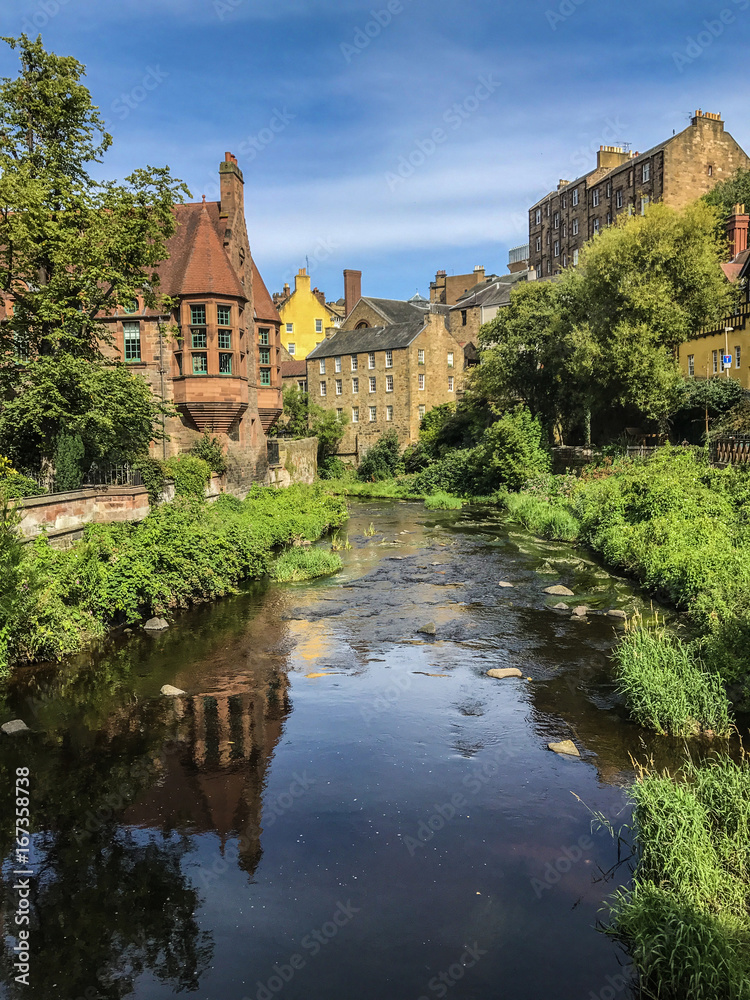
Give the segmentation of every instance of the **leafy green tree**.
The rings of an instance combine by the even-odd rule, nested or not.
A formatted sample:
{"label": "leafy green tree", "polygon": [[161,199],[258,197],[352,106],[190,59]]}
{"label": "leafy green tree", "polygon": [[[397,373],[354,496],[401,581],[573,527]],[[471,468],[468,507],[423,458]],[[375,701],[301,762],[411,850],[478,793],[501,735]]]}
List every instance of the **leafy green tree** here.
{"label": "leafy green tree", "polygon": [[359,479],[365,481],[377,481],[393,478],[399,470],[401,463],[401,450],[398,435],[395,430],[390,430],[379,439],[365,454],[358,468],[357,473]]}
{"label": "leafy green tree", "polygon": [[52,461],[61,428],[69,437],[78,437],[83,444],[84,454],[79,463],[86,469],[95,460],[131,460],[148,449],[149,441],[161,438],[160,417],[165,408],[153,395],[145,378],[130,372],[124,364],[111,364],[60,353],[56,357],[42,356],[20,367],[14,396],[5,402],[0,413],[0,450],[9,456],[17,467],[28,469],[38,468],[44,458]]}
{"label": "leafy green tree", "polygon": [[167,242],[176,229],[173,205],[189,192],[183,183],[172,178],[168,167],[136,169],[123,183],[94,181],[88,172],[91,165],[99,162],[112,141],[82,79],[85,67],[72,57],[61,57],[45,50],[40,37],[33,41],[23,36],[1,39],[20,52],[21,71],[18,77],[0,79],[0,294],[13,308],[0,333],[0,349],[12,380],[15,354],[49,354],[60,351],[96,358],[106,333],[99,319],[140,295],[150,308],[158,305],[159,281],[156,266],[167,257]]}
{"label": "leafy green tree", "polygon": [[750,169],[739,168],[733,176],[717,184],[712,190],[703,196],[703,202],[718,209],[719,215],[719,223],[722,232],[728,218],[732,213],[733,207],[737,204],[745,205],[746,210],[750,210]]}
{"label": "leafy green tree", "polygon": [[521,489],[529,478],[548,472],[550,467],[549,455],[543,445],[545,435],[540,420],[534,417],[526,407],[520,406],[505,414],[488,428],[479,444],[472,454],[470,461],[475,470],[477,486],[481,491],[489,493],[503,487],[515,491]]}
{"label": "leafy green tree", "polygon": [[308,393],[302,391],[296,386],[290,385],[283,388],[283,412],[281,420],[274,429],[277,433],[283,433],[294,438],[311,437],[309,399]]}
{"label": "leafy green tree", "polygon": [[85,448],[79,435],[73,435],[63,432],[58,437],[56,445],[54,458],[55,478],[55,488],[58,493],[78,489],[82,484],[86,471],[84,467],[85,455]]}

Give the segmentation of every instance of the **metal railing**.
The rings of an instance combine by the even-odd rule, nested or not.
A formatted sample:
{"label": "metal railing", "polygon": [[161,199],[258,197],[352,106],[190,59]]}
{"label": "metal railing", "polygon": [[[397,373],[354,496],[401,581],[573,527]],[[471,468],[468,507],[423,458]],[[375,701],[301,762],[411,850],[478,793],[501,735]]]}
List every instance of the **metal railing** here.
{"label": "metal railing", "polygon": [[269,440],[267,443],[267,461],[270,466],[280,465],[279,443],[278,440]]}
{"label": "metal railing", "polygon": [[750,463],[750,437],[744,436],[730,436],[719,438],[711,442],[710,453],[711,463],[721,465],[741,465]]}

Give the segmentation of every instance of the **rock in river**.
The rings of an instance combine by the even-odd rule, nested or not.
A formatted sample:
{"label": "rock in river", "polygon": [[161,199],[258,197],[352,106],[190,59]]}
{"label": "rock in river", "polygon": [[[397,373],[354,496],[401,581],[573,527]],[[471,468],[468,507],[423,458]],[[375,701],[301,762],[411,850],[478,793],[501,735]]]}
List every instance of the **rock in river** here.
{"label": "rock in river", "polygon": [[614,618],[625,620],[628,618],[627,614],[625,611],[618,609],[612,609],[607,612],[607,616]]}
{"label": "rock in river", "polygon": [[498,584],[499,587],[504,588],[513,588],[516,586],[510,582],[500,581]]}
{"label": "rock in river", "polygon": [[548,743],[548,749],[560,755],[580,757],[580,753],[573,741],[569,740],[567,740],[557,743]]}
{"label": "rock in river", "polygon": [[149,620],[144,624],[143,629],[150,631],[162,631],[170,627],[168,623],[164,618],[161,618],[156,617]]}
{"label": "rock in river", "polygon": [[584,617],[588,614],[589,608],[586,606],[579,606],[574,608],[572,614],[577,617]]}
{"label": "rock in river", "polygon": [[576,595],[568,588],[560,585],[555,585],[545,589],[544,593],[554,596],[564,596],[571,597]]}
{"label": "rock in river", "polygon": [[25,723],[21,720],[16,719],[6,723],[1,726],[2,732],[7,735],[13,735],[24,732],[28,732],[29,730]]}
{"label": "rock in river", "polygon": [[422,626],[418,631],[418,633],[429,635],[436,635],[436,626],[434,622],[430,622]]}
{"label": "rock in river", "polygon": [[569,611],[568,605],[561,602],[553,606],[551,610],[564,611]]}
{"label": "rock in river", "polygon": [[524,676],[519,668],[494,668],[487,671],[487,676],[496,679],[504,679],[510,677],[516,677],[521,678]]}
{"label": "rock in river", "polygon": [[160,692],[163,696],[172,697],[177,697],[187,694],[184,690],[178,688],[171,685],[163,685]]}

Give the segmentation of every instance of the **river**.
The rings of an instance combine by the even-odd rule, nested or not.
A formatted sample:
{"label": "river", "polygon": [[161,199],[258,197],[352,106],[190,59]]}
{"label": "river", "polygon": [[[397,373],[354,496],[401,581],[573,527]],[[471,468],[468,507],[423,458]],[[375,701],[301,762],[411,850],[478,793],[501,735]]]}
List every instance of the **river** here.
{"label": "river", "polygon": [[[185,992],[202,1000],[352,1000],[499,1000],[609,1000],[631,996],[628,956],[597,928],[605,898],[631,875],[609,831],[591,828],[590,809],[603,814],[616,830],[630,822],[626,789],[633,779],[631,756],[674,765],[684,751],[677,742],[651,738],[626,720],[613,692],[606,656],[622,624],[599,613],[575,621],[542,591],[553,583],[564,584],[594,610],[648,608],[637,592],[567,546],[540,542],[490,511],[429,512],[415,502],[353,503],[342,573],[302,585],[253,584],[242,595],[181,615],[166,633],[124,635],[63,665],[21,669],[3,695],[0,715],[25,719],[33,733],[0,741],[3,816],[10,816],[13,769],[30,767],[33,823],[30,986],[16,984],[7,954],[0,993],[4,1000],[162,1000]],[[10,823],[2,831],[4,932],[8,944],[15,905]],[[546,744],[567,738],[578,744],[581,758],[557,756]],[[523,679],[490,680],[489,667],[519,666]],[[186,690],[185,698],[160,697],[163,683]],[[435,636],[418,632],[434,622]]]}

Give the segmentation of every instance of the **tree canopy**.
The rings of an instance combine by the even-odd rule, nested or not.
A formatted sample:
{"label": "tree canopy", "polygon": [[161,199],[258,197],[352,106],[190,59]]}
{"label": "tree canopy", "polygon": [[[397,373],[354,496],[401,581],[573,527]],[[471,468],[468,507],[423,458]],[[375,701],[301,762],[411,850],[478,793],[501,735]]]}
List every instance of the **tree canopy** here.
{"label": "tree canopy", "polygon": [[733,176],[717,184],[710,192],[703,196],[703,202],[718,209],[719,215],[719,222],[722,229],[736,204],[744,205],[746,210],[750,210],[750,169],[739,168]]}

